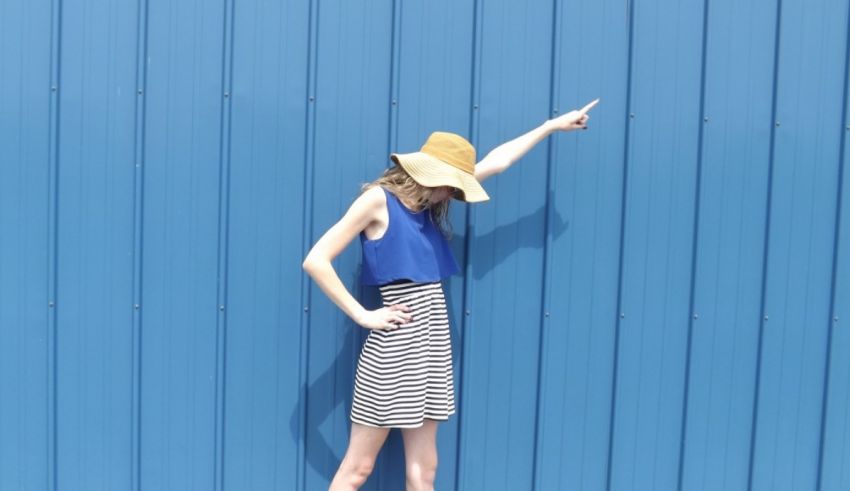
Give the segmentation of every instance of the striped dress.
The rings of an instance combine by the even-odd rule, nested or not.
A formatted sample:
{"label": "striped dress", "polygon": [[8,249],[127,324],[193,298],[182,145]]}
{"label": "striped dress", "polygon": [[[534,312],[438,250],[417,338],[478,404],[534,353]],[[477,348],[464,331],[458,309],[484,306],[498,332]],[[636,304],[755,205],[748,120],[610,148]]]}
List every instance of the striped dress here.
{"label": "striped dress", "polygon": [[403,303],[411,308],[412,320],[392,330],[371,330],[361,350],[356,370],[353,399],[350,418],[355,423],[375,427],[415,428],[422,426],[424,419],[447,420],[455,411],[450,332],[445,297],[441,282],[415,282],[407,280],[378,286],[384,307]]}

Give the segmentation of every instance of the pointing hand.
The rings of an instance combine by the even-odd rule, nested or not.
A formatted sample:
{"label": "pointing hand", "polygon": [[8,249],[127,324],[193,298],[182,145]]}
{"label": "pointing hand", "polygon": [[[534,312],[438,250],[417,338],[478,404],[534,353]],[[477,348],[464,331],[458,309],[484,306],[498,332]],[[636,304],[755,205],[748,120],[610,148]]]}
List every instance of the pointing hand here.
{"label": "pointing hand", "polygon": [[599,97],[589,103],[579,110],[573,110],[549,121],[551,125],[555,130],[562,131],[569,131],[581,128],[582,129],[587,129],[587,122],[590,117],[587,113],[600,101]]}

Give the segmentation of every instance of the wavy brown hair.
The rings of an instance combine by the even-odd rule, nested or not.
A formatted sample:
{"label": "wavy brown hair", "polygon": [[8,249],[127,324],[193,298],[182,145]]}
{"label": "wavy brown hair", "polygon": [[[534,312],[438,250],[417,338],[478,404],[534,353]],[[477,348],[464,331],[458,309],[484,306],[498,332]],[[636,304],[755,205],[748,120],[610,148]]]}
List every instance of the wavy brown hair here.
{"label": "wavy brown hair", "polygon": [[396,164],[384,170],[383,174],[372,182],[361,184],[360,194],[373,187],[378,186],[383,187],[405,201],[414,203],[417,212],[427,208],[431,209],[429,215],[431,219],[446,238],[451,239],[453,231],[448,217],[449,205],[452,198],[440,202],[432,205],[429,201],[431,195],[436,188],[424,186],[415,181],[401,166]]}

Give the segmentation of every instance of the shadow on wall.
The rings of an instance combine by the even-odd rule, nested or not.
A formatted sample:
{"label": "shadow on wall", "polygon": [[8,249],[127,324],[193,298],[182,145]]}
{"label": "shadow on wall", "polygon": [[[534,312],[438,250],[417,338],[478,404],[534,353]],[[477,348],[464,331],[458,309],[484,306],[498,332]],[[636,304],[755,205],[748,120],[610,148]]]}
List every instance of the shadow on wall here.
{"label": "shadow on wall", "polygon": [[[546,214],[546,204],[554,202],[554,195],[550,189],[543,205],[532,213],[520,217],[514,222],[499,226],[484,235],[475,235],[475,227],[470,228],[475,245],[470,250],[480,250],[484,247],[488,250],[487,254],[472,254],[471,266],[473,279],[479,280],[516,251],[523,248],[542,249],[545,241],[543,236]],[[556,208],[552,208],[548,233],[554,239],[560,237],[569,227],[569,222],[564,220]],[[497,239],[510,238],[510,247],[503,246],[504,242]],[[453,241],[457,240],[463,243],[465,236],[458,233]]]}
{"label": "shadow on wall", "polygon": [[[351,422],[348,417],[352,400],[354,364],[357,356],[352,360],[351,353],[358,353],[369,332],[346,319],[339,328],[345,330],[345,338],[332,363],[304,390],[303,384],[297,404],[291,409],[290,428],[293,441],[305,441],[305,462],[317,473],[330,482],[343,455],[343,448],[338,455],[319,429],[339,406],[343,404],[346,427],[349,435]],[[492,254],[474,254],[471,263],[472,276],[476,281],[480,279],[520,248],[543,248],[544,242],[542,225],[545,219],[546,208],[545,204],[532,213],[521,217],[512,223],[500,226],[484,235],[476,236],[474,227],[470,229],[477,248],[486,247]],[[377,469],[386,468],[388,459],[401,461],[397,471],[402,477],[404,468],[402,447],[399,431],[391,431],[390,437],[381,452]],[[377,287],[366,287],[361,291],[353,291],[354,296],[367,308],[372,309],[382,306]],[[564,220],[556,209],[551,209],[549,234],[555,239],[562,235],[569,227],[569,222]],[[451,340],[454,360],[458,357],[459,324],[455,322],[451,326]],[[303,430],[303,436],[299,435],[299,411],[304,403],[305,393],[308,400],[308,412]],[[353,274],[347,285],[355,285],[359,289],[360,267]],[[511,247],[499,247],[496,241],[501,238],[511,238]],[[452,242],[463,244],[466,238],[465,234],[455,233]],[[340,375],[349,375],[349,383],[341,383]],[[455,372],[454,379],[457,388],[461,373]],[[461,398],[457,396],[458,412],[454,417],[459,417]],[[370,483],[387,476],[370,477]],[[551,203],[553,198],[550,190],[546,203]],[[535,234],[525,233],[529,231],[540,232]]]}

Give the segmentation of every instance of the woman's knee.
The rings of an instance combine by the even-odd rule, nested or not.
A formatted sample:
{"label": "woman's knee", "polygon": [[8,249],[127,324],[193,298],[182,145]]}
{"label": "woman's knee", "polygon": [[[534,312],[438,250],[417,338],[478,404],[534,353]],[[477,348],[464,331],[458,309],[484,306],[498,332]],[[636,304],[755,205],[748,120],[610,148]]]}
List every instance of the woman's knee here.
{"label": "woman's knee", "polygon": [[352,459],[345,465],[349,479],[349,483],[358,487],[364,484],[374,469],[375,464],[375,460],[363,457]]}
{"label": "woman's knee", "polygon": [[407,463],[406,473],[408,484],[414,489],[433,489],[438,462],[436,452],[431,455],[422,455],[418,458]]}

